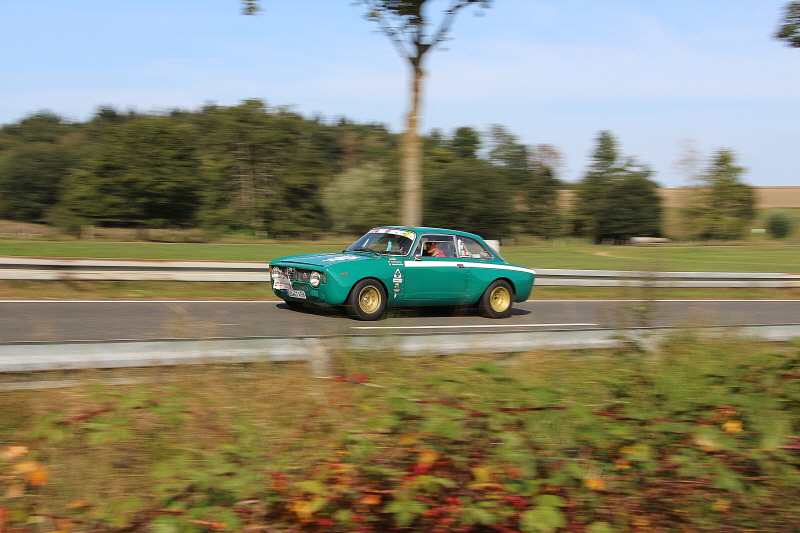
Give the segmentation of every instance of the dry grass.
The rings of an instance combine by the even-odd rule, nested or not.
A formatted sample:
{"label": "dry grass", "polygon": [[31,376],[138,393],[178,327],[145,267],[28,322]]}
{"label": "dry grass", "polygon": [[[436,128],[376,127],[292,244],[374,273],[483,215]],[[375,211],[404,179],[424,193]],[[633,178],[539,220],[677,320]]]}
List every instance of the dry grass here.
{"label": "dry grass", "polygon": [[0,237],[7,238],[27,239],[36,238],[56,238],[61,236],[61,231],[56,228],[42,224],[38,224],[4,220],[0,220]]}
{"label": "dry grass", "polygon": [[[800,186],[773,186],[771,187],[754,187],[756,195],[756,209],[787,208],[800,208]],[[662,205],[666,208],[679,208],[685,206],[688,199],[690,190],[686,188],[659,188],[658,192],[662,199]],[[559,204],[566,209],[573,205],[575,196],[575,190],[561,190],[559,197]]]}
{"label": "dry grass", "polygon": [[756,187],[757,203],[757,208],[761,209],[780,208],[800,208],[800,187],[794,186],[785,186],[779,187]]}
{"label": "dry grass", "polygon": [[[201,242],[205,240],[202,230],[196,229],[147,229],[125,228],[105,228],[93,226],[84,226],[81,237],[87,239],[97,239],[117,241],[146,241],[169,242]],[[19,239],[46,239],[73,240],[77,237],[66,234],[59,228],[43,224],[4,220],[0,220],[0,237]]]}

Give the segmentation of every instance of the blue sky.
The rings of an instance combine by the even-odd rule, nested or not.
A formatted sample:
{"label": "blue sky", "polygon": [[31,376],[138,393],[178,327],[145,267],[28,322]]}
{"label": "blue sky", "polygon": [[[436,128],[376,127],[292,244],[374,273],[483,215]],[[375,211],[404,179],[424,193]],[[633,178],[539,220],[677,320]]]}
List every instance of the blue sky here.
{"label": "blue sky", "polygon": [[[653,168],[655,180],[665,186],[683,186],[688,179],[674,165],[688,145],[707,158],[718,148],[731,148],[748,171],[744,180],[754,185],[800,185],[800,51],[771,38],[788,0],[495,0],[493,7],[477,17],[473,8],[457,17],[447,46],[428,55],[423,130],[440,129],[447,133],[462,125],[484,130],[491,124],[503,124],[525,144],[551,143],[565,155],[560,177],[575,181],[584,174],[598,131],[609,130],[616,136],[621,152]],[[198,108],[208,102],[231,106],[247,98],[262,98],[271,106],[288,105],[303,115],[344,116],[359,122],[380,122],[399,133],[407,106],[408,66],[374,25],[362,18],[363,8],[348,0],[261,0],[265,11],[254,17],[242,16],[238,0],[0,0],[0,48],[5,51],[0,70],[0,124],[12,123],[31,113],[47,109],[72,120],[87,120],[101,104],[144,112]],[[445,5],[445,0],[435,0],[434,7]]]}

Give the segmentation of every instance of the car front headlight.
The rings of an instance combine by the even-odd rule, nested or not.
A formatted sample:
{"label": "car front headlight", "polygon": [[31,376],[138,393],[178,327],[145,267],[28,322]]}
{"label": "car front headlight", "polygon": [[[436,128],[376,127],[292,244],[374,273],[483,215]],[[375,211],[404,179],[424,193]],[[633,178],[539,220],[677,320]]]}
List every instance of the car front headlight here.
{"label": "car front headlight", "polygon": [[282,273],[281,269],[277,266],[273,266],[272,268],[271,266],[272,273],[272,277],[278,277],[282,276]]}
{"label": "car front headlight", "polygon": [[312,287],[317,288],[320,284],[322,280],[322,275],[318,272],[312,272],[309,277],[309,281]]}

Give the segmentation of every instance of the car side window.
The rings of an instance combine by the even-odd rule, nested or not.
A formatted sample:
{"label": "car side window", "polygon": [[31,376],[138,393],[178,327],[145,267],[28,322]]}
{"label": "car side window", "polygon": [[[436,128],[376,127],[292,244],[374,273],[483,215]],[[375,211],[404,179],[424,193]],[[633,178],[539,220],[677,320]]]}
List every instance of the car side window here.
{"label": "car side window", "polygon": [[447,235],[428,234],[422,235],[413,256],[430,257],[437,257],[452,258],[456,257],[456,248],[453,236]]}
{"label": "car side window", "polygon": [[494,257],[492,253],[487,250],[480,242],[470,237],[463,237],[459,236],[457,239],[458,256],[463,258],[486,259],[491,259]]}

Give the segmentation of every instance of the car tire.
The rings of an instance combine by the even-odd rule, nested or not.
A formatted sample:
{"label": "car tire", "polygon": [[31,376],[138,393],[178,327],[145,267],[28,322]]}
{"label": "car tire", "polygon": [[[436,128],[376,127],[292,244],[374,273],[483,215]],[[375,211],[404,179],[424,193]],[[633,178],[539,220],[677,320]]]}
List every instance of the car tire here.
{"label": "car tire", "polygon": [[507,281],[503,280],[496,280],[488,287],[481,297],[478,303],[478,310],[480,315],[487,318],[499,319],[510,316],[514,299],[514,294],[513,289]]}
{"label": "car tire", "polygon": [[349,294],[346,308],[350,315],[360,320],[377,320],[383,313],[385,309],[387,301],[386,292],[382,284],[378,281],[374,279],[363,279],[356,283]]}

